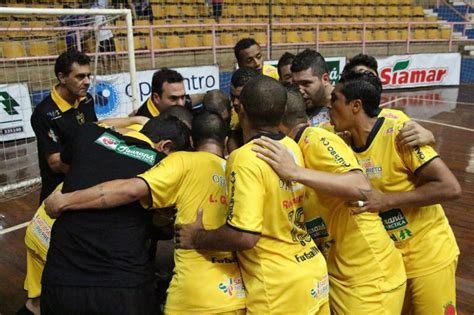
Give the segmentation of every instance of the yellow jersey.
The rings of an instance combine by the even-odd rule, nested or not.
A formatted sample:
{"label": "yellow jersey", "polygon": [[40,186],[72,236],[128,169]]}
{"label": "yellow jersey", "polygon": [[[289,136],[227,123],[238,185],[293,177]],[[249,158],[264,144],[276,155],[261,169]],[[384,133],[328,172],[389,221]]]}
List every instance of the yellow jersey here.
{"label": "yellow jersey", "polygon": [[[325,261],[314,242],[308,234],[305,228],[302,205],[305,192],[304,185],[281,179],[266,162],[256,157],[256,153],[252,151],[253,141],[249,142],[232,152],[229,158],[226,172],[227,176],[229,201],[227,223],[231,228],[259,235],[260,239],[252,249],[241,251],[237,253],[247,293],[247,313],[252,314],[304,314],[315,313],[328,297],[328,279]],[[278,141],[286,146],[298,165],[304,165],[300,149],[294,141],[281,134],[270,134],[264,134]]]}
{"label": "yellow jersey", "polygon": [[279,80],[279,76],[277,68],[269,64],[265,64],[263,65],[262,74],[264,75],[272,78],[276,80]]}
{"label": "yellow jersey", "polygon": [[[423,207],[410,207],[393,209],[380,213],[386,230],[402,254],[408,279],[426,275],[445,267],[451,263],[460,253],[453,233],[441,205],[436,204]],[[359,163],[365,170],[374,188],[386,193],[410,191],[415,189],[416,171],[425,164],[438,157],[437,153],[429,146],[409,148],[397,144],[396,137],[403,126],[403,122],[386,118],[379,118],[370,134],[366,145],[361,148],[354,148]]]}
{"label": "yellow jersey", "polygon": [[[216,229],[225,223],[227,210],[225,171],[226,165],[225,160],[211,153],[198,151],[199,152],[176,152],[163,159],[159,164],[143,174],[138,175],[149,185],[151,200],[142,201],[142,204],[155,208],[162,208],[172,206],[177,207],[176,224],[187,224],[195,222],[198,208],[203,208],[203,224],[206,229]],[[205,313],[221,313],[245,308],[245,291],[235,253],[203,250],[190,250],[176,249],[174,256],[175,263],[174,274],[168,290],[165,312],[177,313],[191,311]]]}
{"label": "yellow jersey", "polygon": [[[377,281],[381,291],[389,291],[403,284],[406,280],[402,257],[387,234],[379,216],[375,213],[363,213],[359,215],[352,215],[350,208],[344,200],[325,193],[317,192],[308,187],[308,195],[305,201],[304,210],[306,224],[308,231],[324,253],[327,260],[330,279],[334,279],[346,286],[361,285]],[[342,174],[356,170],[362,170],[349,146],[338,136],[321,128],[309,127],[299,131],[296,138],[304,156],[306,167],[316,170],[337,174]]]}
{"label": "yellow jersey", "polygon": [[378,116],[379,118],[382,117],[388,118],[402,122],[405,122],[410,120],[410,116],[409,118],[403,111],[395,109],[387,108],[382,108]]}

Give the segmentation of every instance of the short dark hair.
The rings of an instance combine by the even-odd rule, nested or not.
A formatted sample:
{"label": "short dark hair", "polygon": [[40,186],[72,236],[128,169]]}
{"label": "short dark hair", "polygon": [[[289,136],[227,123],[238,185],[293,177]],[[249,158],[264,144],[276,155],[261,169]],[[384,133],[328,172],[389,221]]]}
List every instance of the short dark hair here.
{"label": "short dark hair", "polygon": [[186,108],[182,106],[176,105],[175,105],[167,107],[163,112],[161,112],[159,116],[168,117],[175,117],[179,119],[182,122],[189,128],[191,128],[192,124],[193,116],[191,112]]}
{"label": "short dark hair", "polygon": [[232,75],[231,79],[231,83],[235,88],[242,87],[246,85],[248,81],[257,76],[261,75],[261,73],[257,70],[253,68],[247,67],[241,67],[235,71]]}
{"label": "short dark hair", "polygon": [[170,83],[178,83],[184,81],[184,79],[182,75],[178,72],[174,70],[166,68],[162,68],[162,69],[157,71],[153,74],[152,83],[152,93],[157,93],[161,98],[163,91],[163,85],[165,82]]}
{"label": "short dark hair", "polygon": [[292,64],[294,59],[295,59],[295,55],[291,53],[287,52],[285,52],[280,58],[277,65],[277,68],[279,76],[281,77],[281,73],[280,68],[287,65],[291,65]]}
{"label": "short dark hair", "polygon": [[260,74],[259,76],[252,78],[243,89],[240,96],[240,101],[248,117],[249,121],[253,128],[266,127],[277,127],[280,123],[285,110],[285,106],[287,99],[287,92],[281,83],[272,78]]}
{"label": "short dark hair", "polygon": [[378,64],[376,59],[372,56],[364,54],[358,54],[351,58],[348,63],[344,66],[343,72],[347,72],[351,71],[356,67],[360,65],[367,66],[365,67],[372,69],[378,76]]}
{"label": "short dark hair", "polygon": [[283,84],[287,91],[287,97],[286,108],[282,120],[282,124],[289,128],[292,128],[301,123],[309,121],[306,112],[306,107],[303,96],[300,91],[297,85],[285,82],[281,84]]}
{"label": "short dark hair", "polygon": [[219,145],[223,147],[227,135],[228,129],[223,119],[216,113],[205,111],[196,116],[193,121],[192,128],[192,138],[195,149],[206,142],[214,142]]}
{"label": "short dark hair", "polygon": [[203,101],[203,105],[205,109],[209,111],[213,111],[217,113],[220,113],[226,110],[230,111],[231,110],[231,106],[229,96],[221,90],[216,89],[214,90],[208,91],[204,96]]}
{"label": "short dark hair", "polygon": [[140,132],[147,136],[152,142],[156,143],[162,140],[171,140],[173,143],[170,149],[174,151],[187,150],[191,149],[190,136],[191,134],[189,128],[182,122],[178,118],[170,116],[171,117],[165,117],[159,114],[159,116],[151,118],[143,127]]}
{"label": "short dark hair", "polygon": [[56,77],[59,79],[59,73],[62,73],[67,76],[72,71],[72,67],[73,63],[77,63],[80,65],[90,65],[90,57],[83,52],[75,50],[69,50],[64,52],[58,56],[56,60],[54,69]]}
{"label": "short dark hair", "polygon": [[304,71],[310,68],[315,76],[320,77],[324,74],[329,72],[329,71],[324,58],[320,53],[314,50],[310,49],[305,49],[305,50],[297,54],[294,59],[291,68],[291,72],[297,72]]}
{"label": "short dark hair", "polygon": [[345,97],[347,102],[357,99],[361,100],[364,111],[369,117],[376,117],[380,112],[380,107],[379,109],[382,89],[382,84],[379,78],[371,72],[367,71],[363,72],[350,71],[343,74],[339,82],[342,85],[341,92]]}
{"label": "short dark hair", "polygon": [[240,51],[241,51],[250,47],[254,45],[261,46],[252,38],[244,38],[240,40],[239,40],[234,47],[234,53],[235,57],[237,60],[238,62],[240,59]]}

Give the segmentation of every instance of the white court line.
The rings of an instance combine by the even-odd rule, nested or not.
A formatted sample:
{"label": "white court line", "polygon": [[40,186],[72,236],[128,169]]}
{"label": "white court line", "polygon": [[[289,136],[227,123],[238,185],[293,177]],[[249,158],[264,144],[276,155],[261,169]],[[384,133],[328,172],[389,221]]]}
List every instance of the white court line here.
{"label": "white court line", "polygon": [[7,228],[7,229],[0,230],[0,235],[6,234],[25,227],[31,222],[29,221],[28,221],[21,224]]}
{"label": "white court line", "polygon": [[405,99],[407,97],[399,97],[395,99],[384,103],[379,105],[379,107],[383,108],[384,107],[392,103]]}
{"label": "white court line", "polygon": [[428,123],[438,125],[452,128],[467,131],[474,132],[474,129],[463,127],[455,125],[448,124],[434,121],[421,119],[412,118],[412,120],[420,122]]}

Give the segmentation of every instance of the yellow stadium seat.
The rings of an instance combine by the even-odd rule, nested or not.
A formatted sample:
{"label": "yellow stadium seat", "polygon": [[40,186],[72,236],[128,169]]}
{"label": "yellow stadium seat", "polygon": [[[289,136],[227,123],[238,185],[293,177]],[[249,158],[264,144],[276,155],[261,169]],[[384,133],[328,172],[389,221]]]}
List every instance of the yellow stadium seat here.
{"label": "yellow stadium seat", "polygon": [[442,28],[441,31],[441,38],[444,39],[449,39],[451,36],[451,29],[449,28]]}
{"label": "yellow stadium seat", "polygon": [[166,16],[176,17],[181,15],[178,6],[170,4],[169,4],[165,6],[165,12]]}
{"label": "yellow stadium seat", "polygon": [[203,34],[202,36],[202,40],[203,46],[213,46],[213,39],[212,34]]}
{"label": "yellow stadium seat", "polygon": [[333,6],[327,6],[326,8],[325,6],[325,11],[324,13],[325,15],[330,17],[334,17],[338,15],[337,11],[337,7]]}
{"label": "yellow stadium seat", "polygon": [[257,16],[264,17],[268,16],[268,7],[266,6],[257,6],[256,12]]}
{"label": "yellow stadium seat", "polygon": [[311,14],[310,7],[306,6],[302,6],[298,7],[298,15],[301,16],[310,16]]}
{"label": "yellow stadium seat", "polygon": [[[184,25],[186,24],[186,20],[184,20],[177,18],[173,18],[175,19],[171,19],[171,23],[169,24],[176,25],[180,24]],[[177,27],[173,28],[167,29],[172,32],[176,32],[180,33],[185,32],[188,30],[186,27]]]}
{"label": "yellow stadium seat", "polygon": [[399,4],[403,6],[410,6],[411,4],[411,0],[399,0]]}
{"label": "yellow stadium seat", "polygon": [[63,39],[57,39],[55,43],[56,45],[56,50],[59,54],[67,50],[67,46],[65,40]]}
{"label": "yellow stadium seat", "polygon": [[257,15],[257,12],[254,7],[250,6],[244,6],[242,10],[242,15],[248,17],[253,17]]}
{"label": "yellow stadium seat", "polygon": [[377,6],[375,10],[375,15],[379,17],[386,17],[388,15],[387,8],[388,7],[382,6]]}
{"label": "yellow stadium seat", "polygon": [[416,6],[412,8],[412,15],[414,16],[423,17],[424,15],[424,11],[423,7],[419,6]]}
{"label": "yellow stadium seat", "polygon": [[374,31],[374,40],[379,41],[383,41],[387,40],[387,33],[383,30],[378,30]]}
{"label": "yellow stadium seat", "polygon": [[358,7],[350,7],[350,8],[351,15],[349,16],[358,17],[363,16],[363,12],[360,6],[356,6]]}
{"label": "yellow stadium seat", "polygon": [[229,33],[223,33],[225,34],[220,34],[219,41],[219,45],[222,46],[234,46],[235,44],[235,42],[233,34]]}
{"label": "yellow stadium seat", "polygon": [[[299,7],[298,9],[298,13],[295,6],[286,6],[285,8],[284,6],[283,14],[286,16],[296,16],[301,14]],[[304,8],[308,8],[306,7],[301,7]]]}
{"label": "yellow stadium seat", "polygon": [[320,31],[319,34],[319,41],[321,42],[325,42],[329,41],[329,33],[326,31]]}
{"label": "yellow stadium seat", "polygon": [[182,13],[183,15],[189,17],[194,17],[199,15],[199,12],[191,5],[184,5],[181,7]]}
{"label": "yellow stadium seat", "polygon": [[273,6],[272,7],[272,15],[275,16],[281,16],[285,15],[281,6],[275,5]]}
{"label": "yellow stadium seat", "polygon": [[313,16],[320,17],[324,15],[323,7],[319,6],[315,6],[311,7],[311,13]]}
{"label": "yellow stadium seat", "polygon": [[[141,27],[150,26],[150,21],[148,20],[135,20],[135,26]],[[149,29],[145,28],[135,28],[134,31],[135,34],[149,34]]]}
{"label": "yellow stadium seat", "polygon": [[427,30],[427,38],[430,39],[440,39],[441,37],[440,31],[437,29],[431,29]]}
{"label": "yellow stadium seat", "polygon": [[165,15],[165,11],[162,6],[158,4],[155,4],[151,6],[153,14],[154,17],[159,18],[163,17]]}
{"label": "yellow stadium seat", "polygon": [[393,30],[388,30],[387,33],[387,38],[390,40],[399,40],[401,39],[400,32],[399,34],[398,30],[394,30],[392,29]]}
{"label": "yellow stadium seat", "polygon": [[145,49],[144,42],[144,38],[141,36],[135,36],[134,39],[134,47],[135,51],[137,50],[141,50]]}
{"label": "yellow stadium seat", "polygon": [[166,48],[172,49],[173,48],[181,48],[181,41],[179,36],[175,35],[167,35],[165,41]]}
{"label": "yellow stadium seat", "polygon": [[303,42],[308,43],[313,43],[314,41],[314,32],[310,31],[303,31],[301,37]]}
{"label": "yellow stadium seat", "polygon": [[369,18],[374,17],[376,16],[375,9],[376,8],[372,7],[366,6],[363,10],[364,15],[367,19],[368,16]]}
{"label": "yellow stadium seat", "polygon": [[256,42],[257,42],[262,45],[262,44],[266,44],[267,42],[267,37],[266,33],[262,32],[259,32],[255,34],[255,38]]}
{"label": "yellow stadium seat", "polygon": [[284,43],[285,41],[285,39],[282,32],[281,32],[276,31],[272,32],[272,42],[275,43]]}
{"label": "yellow stadium seat", "polygon": [[287,32],[287,42],[290,43],[300,43],[301,41],[300,37],[298,33],[299,32],[293,31],[289,31],[291,32]]}
{"label": "yellow stadium seat", "polygon": [[34,41],[29,43],[29,55],[32,56],[47,56],[51,55],[50,46],[49,48],[49,43],[45,41]]}
{"label": "yellow stadium seat", "polygon": [[397,17],[400,15],[399,7],[397,6],[389,6],[387,10],[387,14],[388,16]]}
{"label": "yellow stadium seat", "polygon": [[361,37],[360,32],[354,31],[348,31],[346,35],[346,40],[349,41],[360,41],[361,39]]}
{"label": "yellow stadium seat", "polygon": [[367,1],[363,0],[353,0],[352,2],[352,6],[357,7],[355,6],[360,6],[358,7],[365,5],[365,2]]}
{"label": "yellow stadium seat", "polygon": [[202,43],[199,37],[195,34],[186,34],[188,35],[184,35],[184,46],[187,47],[195,47],[195,48],[203,46],[202,45]]}
{"label": "yellow stadium seat", "polygon": [[[161,49],[162,48],[161,43],[160,37],[156,36],[154,36],[153,39],[153,50]],[[145,38],[145,44],[147,49],[151,49],[151,41],[149,36],[148,36],[146,37]]]}
{"label": "yellow stadium seat", "polygon": [[341,31],[333,31],[332,34],[332,41],[336,41],[336,42],[340,41],[344,41],[345,40],[344,37],[344,33]]}
{"label": "yellow stadium seat", "polygon": [[400,8],[400,16],[404,17],[408,17],[412,15],[412,11],[410,7],[405,6]]}
{"label": "yellow stadium seat", "polygon": [[26,51],[24,45],[23,47],[23,42],[15,41],[9,41],[11,42],[3,43],[2,47],[4,59],[5,58],[18,58],[25,57],[26,55]]}
{"label": "yellow stadium seat", "polygon": [[[365,35],[365,41],[373,41],[374,39],[374,37],[372,31],[368,30],[366,30]],[[364,38],[364,33],[362,33],[361,36],[361,38]]]}
{"label": "yellow stadium seat", "polygon": [[408,31],[406,30],[401,30],[400,32],[400,36],[401,40],[407,40],[408,38]]}
{"label": "yellow stadium seat", "polygon": [[338,15],[341,17],[349,17],[353,15],[352,8],[348,6],[339,6],[338,9]]}
{"label": "yellow stadium seat", "polygon": [[427,36],[426,30],[422,29],[417,29],[413,31],[413,39],[418,40],[420,40],[427,39],[428,35]]}

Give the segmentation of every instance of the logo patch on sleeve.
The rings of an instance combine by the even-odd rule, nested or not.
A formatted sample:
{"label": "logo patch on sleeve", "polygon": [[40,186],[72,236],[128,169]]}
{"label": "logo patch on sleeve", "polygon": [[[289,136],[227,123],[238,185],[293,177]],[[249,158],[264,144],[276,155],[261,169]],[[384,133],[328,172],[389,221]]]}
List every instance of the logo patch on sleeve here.
{"label": "logo patch on sleeve", "polygon": [[113,151],[117,153],[146,163],[153,166],[155,162],[157,153],[151,150],[139,148],[135,146],[129,146],[122,140],[107,132],[105,132],[94,142],[104,147],[109,150]]}

